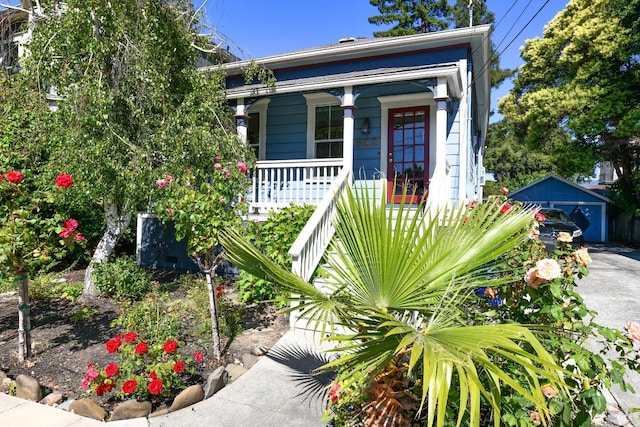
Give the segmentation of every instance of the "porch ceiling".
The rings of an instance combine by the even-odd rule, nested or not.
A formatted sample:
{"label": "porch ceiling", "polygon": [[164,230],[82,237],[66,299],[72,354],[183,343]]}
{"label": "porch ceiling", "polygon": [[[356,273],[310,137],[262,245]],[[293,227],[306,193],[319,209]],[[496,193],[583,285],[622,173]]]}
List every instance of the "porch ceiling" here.
{"label": "porch ceiling", "polygon": [[245,85],[227,90],[227,99],[235,99],[269,95],[332,89],[349,86],[353,87],[376,84],[420,80],[441,77],[446,77],[451,95],[456,98],[460,97],[463,91],[460,73],[460,66],[456,63],[446,63],[442,64],[408,67],[382,68],[297,79],[278,81],[274,87],[266,87],[261,84]]}

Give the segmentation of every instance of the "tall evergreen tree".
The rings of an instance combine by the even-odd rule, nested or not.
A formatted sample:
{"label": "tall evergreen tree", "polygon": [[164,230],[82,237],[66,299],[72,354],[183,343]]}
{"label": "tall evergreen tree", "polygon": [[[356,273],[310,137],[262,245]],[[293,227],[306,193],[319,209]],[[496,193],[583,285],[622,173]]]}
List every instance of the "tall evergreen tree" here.
{"label": "tall evergreen tree", "polygon": [[368,18],[369,22],[376,25],[394,25],[391,29],[383,31],[373,32],[375,37],[399,36],[423,33],[443,30],[449,27],[449,16],[451,12],[451,7],[446,0],[370,0],[371,5],[376,6],[380,14],[372,17]]}

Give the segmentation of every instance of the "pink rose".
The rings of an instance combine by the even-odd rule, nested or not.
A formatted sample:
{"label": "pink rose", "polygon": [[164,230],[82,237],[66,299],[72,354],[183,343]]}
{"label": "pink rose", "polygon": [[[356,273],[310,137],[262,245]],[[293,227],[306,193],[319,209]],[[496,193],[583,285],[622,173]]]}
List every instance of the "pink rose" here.
{"label": "pink rose", "polygon": [[500,191],[505,195],[509,194],[509,190],[505,187],[502,187]]}
{"label": "pink rose", "polygon": [[631,340],[634,341],[640,342],[640,324],[637,322],[628,321],[625,327],[625,328],[629,334]]}
{"label": "pink rose", "polygon": [[222,165],[218,163],[216,163],[213,165],[213,169],[216,170],[220,170],[222,167]]}
{"label": "pink rose", "polygon": [[155,182],[158,187],[165,187],[167,185],[167,181],[164,179],[159,179]]}
{"label": "pink rose", "polygon": [[86,239],[82,233],[78,233],[74,236],[74,240],[77,241],[85,241]]}
{"label": "pink rose", "polygon": [[247,172],[247,167],[245,163],[243,162],[238,162],[237,166],[240,171],[244,174]]}

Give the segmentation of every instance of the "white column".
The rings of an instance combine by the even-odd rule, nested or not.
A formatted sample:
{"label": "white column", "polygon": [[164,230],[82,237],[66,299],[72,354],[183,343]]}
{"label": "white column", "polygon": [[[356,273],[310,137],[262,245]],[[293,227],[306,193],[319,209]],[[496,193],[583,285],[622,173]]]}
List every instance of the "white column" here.
{"label": "white column", "polygon": [[344,114],[343,121],[343,159],[345,168],[353,169],[354,136],[354,118],[353,111],[355,108],[355,99],[352,86],[344,87],[344,95],[341,106],[343,109]]}
{"label": "white column", "polygon": [[448,105],[449,99],[447,91],[447,83],[445,77],[438,77],[436,95],[433,97],[436,104],[436,132],[435,155],[435,167],[429,187],[429,193],[428,202],[431,204],[443,205],[449,201],[450,191],[450,181],[447,175],[448,166],[446,156],[447,131],[448,115]]}
{"label": "white column", "polygon": [[237,134],[242,141],[246,143],[248,136],[248,121],[249,117],[247,113],[247,108],[244,103],[244,99],[239,97],[235,110],[235,116],[236,122]]}

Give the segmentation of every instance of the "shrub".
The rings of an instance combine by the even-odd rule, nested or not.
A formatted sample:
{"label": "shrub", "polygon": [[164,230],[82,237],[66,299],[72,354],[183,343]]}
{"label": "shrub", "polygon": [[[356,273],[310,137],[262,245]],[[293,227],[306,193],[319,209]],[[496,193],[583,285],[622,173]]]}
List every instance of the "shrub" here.
{"label": "shrub", "polygon": [[[247,225],[245,234],[264,255],[284,268],[291,269],[291,258],[287,253],[315,210],[315,206],[300,206],[292,205],[277,212],[270,212],[267,221],[263,223],[253,222]],[[271,282],[257,278],[241,270],[237,283],[239,293],[238,300],[244,302],[257,302],[275,299],[279,294]]]}
{"label": "shrub", "polygon": [[[84,379],[81,384],[81,388],[90,390],[100,397],[113,392],[122,398],[135,398],[155,400],[166,397],[172,397],[185,388],[183,376],[193,372],[191,358],[183,358],[181,351],[181,345],[177,340],[171,339],[156,341],[148,341],[132,330],[123,335],[118,335],[106,342],[106,351],[114,356],[117,360],[109,363],[103,368],[90,364],[84,375]],[[199,357],[194,353],[195,358]]]}
{"label": "shrub", "polygon": [[96,286],[103,296],[107,296],[120,301],[129,300],[138,300],[150,290],[151,286],[151,277],[149,273],[137,265],[134,259],[130,257],[121,257],[101,265],[97,266],[94,272],[94,278]]}
{"label": "shrub", "polygon": [[121,304],[121,315],[111,323],[112,328],[116,326],[124,330],[135,330],[140,335],[156,342],[158,342],[175,337],[179,337],[180,330],[183,324],[183,316],[179,308],[180,304],[170,305],[169,294],[155,290],[139,301],[126,301]]}
{"label": "shrub", "polygon": [[[183,281],[187,286],[187,297],[184,304],[181,308],[185,315],[192,317],[194,321],[192,327],[192,336],[205,341],[205,337],[211,338],[211,320],[209,310],[209,300],[206,281],[202,277],[192,276]],[[235,304],[226,296],[226,289],[221,279],[216,282],[216,295],[217,299],[219,330],[228,340],[232,340],[240,334],[243,329],[242,322],[245,312],[244,306]]]}

